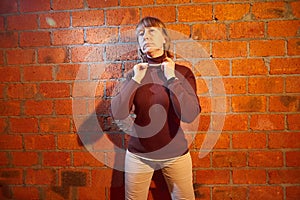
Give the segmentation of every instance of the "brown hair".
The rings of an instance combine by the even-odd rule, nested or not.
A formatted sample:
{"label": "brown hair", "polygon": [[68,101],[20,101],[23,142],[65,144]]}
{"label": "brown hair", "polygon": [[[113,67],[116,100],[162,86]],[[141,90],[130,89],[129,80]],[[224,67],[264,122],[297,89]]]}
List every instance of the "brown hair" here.
{"label": "brown hair", "polygon": [[[156,27],[161,28],[162,33],[165,38],[165,42],[166,41],[163,47],[164,49],[164,51],[167,57],[173,58],[173,56],[169,50],[170,50],[170,45],[171,41],[170,37],[167,32],[165,24],[159,19],[154,17],[149,17],[150,16],[142,18],[136,27],[136,36],[137,34],[139,29],[147,27]],[[139,47],[138,54],[139,52],[139,56],[142,60],[144,63],[146,60],[146,56]]]}

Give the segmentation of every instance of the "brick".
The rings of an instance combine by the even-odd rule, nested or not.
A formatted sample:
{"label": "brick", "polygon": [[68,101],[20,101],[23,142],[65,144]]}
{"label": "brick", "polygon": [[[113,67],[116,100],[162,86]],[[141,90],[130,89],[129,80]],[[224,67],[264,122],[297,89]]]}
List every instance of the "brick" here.
{"label": "brick", "polygon": [[98,199],[105,199],[107,195],[107,190],[106,192],[105,187],[102,187],[96,190],[95,191],[95,187],[78,187],[77,191],[78,193],[78,198],[81,199],[97,200]]}
{"label": "brick", "polygon": [[5,183],[7,185],[19,185],[23,183],[23,170],[21,169],[16,168],[12,169],[3,168],[1,169],[0,170],[0,177],[1,181]]}
{"label": "brick", "polygon": [[300,55],[300,39],[298,38],[292,38],[294,39],[289,39],[288,41],[287,52],[288,50],[288,55],[293,56]]}
{"label": "brick", "polygon": [[105,165],[100,161],[104,161],[104,153],[100,152],[96,152],[92,154],[93,153],[87,152],[75,152],[73,153],[74,159],[74,166],[81,167],[102,167]]}
{"label": "brick", "polygon": [[[137,42],[137,39],[135,31],[135,27],[134,25],[130,25],[128,26],[124,26],[120,27],[120,34],[119,38],[120,42],[128,43],[129,42]],[[113,36],[112,38],[114,38]]]}
{"label": "brick", "polygon": [[300,93],[300,87],[297,87],[300,85],[300,81],[299,77],[286,77],[286,84],[285,82],[286,92],[289,93]]}
{"label": "brick", "polygon": [[300,17],[300,2],[296,1],[295,2],[291,2],[290,4],[292,8],[292,12],[295,17],[298,18]]}
{"label": "brick", "polygon": [[23,68],[23,77],[24,81],[31,81],[29,82],[38,81],[49,81],[53,79],[52,76],[53,67],[51,66],[27,66]]}
{"label": "brick", "polygon": [[37,133],[38,131],[38,120],[35,118],[11,118],[10,121],[10,131],[13,133]]}
{"label": "brick", "polygon": [[283,91],[283,79],[280,77],[261,77],[256,78],[249,78],[248,85],[248,89],[250,94],[271,94],[282,93]]}
{"label": "brick", "polygon": [[22,186],[14,186],[13,188],[12,186],[12,191],[14,195],[15,198],[18,199],[39,199],[39,191],[38,187],[24,186],[26,187]]}
{"label": "brick", "polygon": [[46,134],[43,133],[42,135],[32,134],[25,135],[24,138],[25,149],[28,150],[51,150],[55,149],[56,145],[55,144],[55,137],[54,135]]}
{"label": "brick", "polygon": [[124,8],[120,9],[116,9],[108,10],[106,12],[106,25],[128,25],[132,24],[136,25],[138,23],[139,19],[139,10],[136,8]]}
{"label": "brick", "polygon": [[251,117],[250,124],[250,128],[253,130],[283,130],[284,128],[284,116],[282,115],[254,115]]}
{"label": "brick", "polygon": [[241,167],[246,166],[247,158],[246,152],[213,152],[212,155],[212,167],[216,168],[221,167]]}
{"label": "brick", "polygon": [[40,28],[44,29],[55,28],[65,28],[70,27],[70,21],[71,21],[70,17],[70,13],[66,12],[58,12],[56,13],[51,13],[41,14],[39,15],[40,23]]}
{"label": "brick", "polygon": [[269,110],[272,112],[297,112],[299,109],[300,101],[300,97],[294,96],[271,96],[269,99]]}
{"label": "brick", "polygon": [[300,195],[300,186],[289,186],[287,187],[286,188],[286,200],[293,200],[297,199]]}
{"label": "brick", "polygon": [[9,163],[8,156],[7,152],[0,152],[0,166],[7,166]]}
{"label": "brick", "polygon": [[[168,33],[171,35],[172,41],[177,40],[186,39],[190,37],[191,33],[191,29],[190,25],[186,24],[168,24],[166,25]],[[134,40],[132,41],[136,41],[136,37],[134,34]]]}
{"label": "brick", "polygon": [[283,200],[284,192],[283,193],[283,188],[279,186],[252,186],[250,187],[249,188],[249,200],[264,200],[268,199],[277,200]]}
{"label": "brick", "polygon": [[114,28],[114,27],[112,28],[99,28],[87,29],[86,34],[86,43],[97,44],[114,43],[118,41],[119,34],[118,32],[118,28]]}
{"label": "brick", "polygon": [[197,170],[196,173],[196,182],[199,184],[228,184],[230,180],[230,171],[228,170]]}
{"label": "brick", "polygon": [[120,64],[113,64],[115,63],[109,64],[109,63],[107,64],[93,64],[90,66],[91,74],[92,77],[91,78],[92,80],[96,80],[101,79],[101,80],[106,79],[110,79],[121,78],[122,76],[122,65]]}
{"label": "brick", "polygon": [[265,149],[266,147],[267,142],[267,138],[265,133],[246,133],[241,132],[243,133],[236,133],[232,134],[232,148],[237,149]]}
{"label": "brick", "polygon": [[56,71],[56,80],[87,80],[88,78],[88,74],[89,68],[88,70],[88,65],[82,64],[65,64],[63,65],[59,65]]}
{"label": "brick", "polygon": [[1,99],[0,104],[0,116],[18,116],[20,115],[21,107],[21,102],[19,101],[12,101],[14,100],[6,101],[2,101]]}
{"label": "brick", "polygon": [[233,200],[231,199],[238,200],[242,200],[247,199],[247,188],[242,186],[236,187],[231,187],[233,186],[228,187],[224,187],[216,186],[217,187],[213,187],[212,192],[212,200],[221,200],[219,199],[226,200]]}
{"label": "brick", "polygon": [[244,76],[259,75],[267,75],[268,71],[268,69],[266,65],[265,64],[263,59],[238,59],[236,60],[232,60],[232,75],[236,76],[240,75]]}
{"label": "brick", "polygon": [[0,82],[17,82],[21,80],[21,76],[20,67],[9,67],[3,66],[5,67],[0,67]]}
{"label": "brick", "polygon": [[11,50],[7,50],[6,53],[7,64],[11,65],[15,65],[22,64],[22,65],[27,64],[33,64],[36,62],[35,57],[36,54],[34,49],[15,49]]}
{"label": "brick", "polygon": [[13,99],[23,99],[34,98],[37,93],[37,88],[36,84],[9,84],[7,88],[7,97]]}
{"label": "brick", "polygon": [[3,65],[5,61],[4,60],[4,52],[2,51],[0,51],[0,65]]}
{"label": "brick", "polygon": [[191,151],[190,153],[191,155],[192,160],[193,168],[207,168],[211,167],[210,162],[210,154],[206,155],[205,157],[200,159],[199,157],[199,153],[198,151],[196,152]]}
{"label": "brick", "polygon": [[34,115],[32,116],[39,115],[51,115],[53,112],[53,102],[50,100],[29,100],[25,102],[25,113],[27,116]]}
{"label": "brick", "polygon": [[54,106],[55,114],[58,115],[72,115],[72,101],[71,99],[67,99],[65,100],[57,100],[54,102]]}
{"label": "brick", "polygon": [[267,104],[267,100],[265,96],[233,96],[231,99],[232,104],[232,108],[233,112],[265,112],[266,110]]}
{"label": "brick", "polygon": [[234,185],[235,184],[265,184],[267,180],[266,172],[265,170],[253,169],[234,169],[233,172],[232,177]]}
{"label": "brick", "polygon": [[300,179],[300,169],[280,169],[278,170],[272,170],[268,171],[269,181],[270,184],[294,184],[299,183]]}
{"label": "brick", "polygon": [[213,79],[213,84],[212,86],[213,92],[211,93],[216,94],[225,94],[223,93],[230,94],[245,94],[246,92],[246,79],[244,78],[223,78],[222,80],[218,79]]}
{"label": "brick", "polygon": [[196,24],[192,26],[192,38],[195,40],[220,40],[225,39],[227,38],[226,33],[226,25],[224,24]]}
{"label": "brick", "polygon": [[189,22],[204,21],[208,21],[212,20],[212,6],[210,5],[195,5],[193,6],[179,6],[178,9],[178,21],[183,22]]}
{"label": "brick", "polygon": [[246,115],[231,115],[227,114],[225,117],[225,121],[224,123],[223,130],[232,130],[236,131],[241,130],[247,130],[248,128],[248,116]]}
{"label": "brick", "polygon": [[6,97],[7,89],[7,85],[5,84],[0,84],[0,99],[4,99]]}
{"label": "brick", "polygon": [[84,26],[99,26],[104,25],[104,11],[102,10],[90,10],[88,11],[72,12],[72,23],[73,27]]}
{"label": "brick", "polygon": [[190,0],[157,0],[156,3],[157,4],[177,4],[190,3]]}
{"label": "brick", "polygon": [[79,29],[76,29],[72,30],[62,30],[54,31],[53,34],[53,45],[64,45],[79,44],[83,44],[84,42],[84,35],[83,30]]}
{"label": "brick", "polygon": [[118,6],[118,2],[120,1],[116,0],[109,0],[105,1],[93,0],[87,0],[87,4],[89,8],[102,8],[113,7]]}
{"label": "brick", "polygon": [[37,152],[11,152],[12,158],[12,164],[15,166],[34,166],[39,164],[39,156]]}
{"label": "brick", "polygon": [[262,3],[254,3],[252,7],[252,14],[254,15],[255,19],[268,19],[281,18],[285,18],[287,14],[287,12],[286,7],[284,2],[264,2]]}
{"label": "brick", "polygon": [[[142,17],[151,16],[158,18],[165,23],[170,22],[175,22],[176,20],[176,8],[173,6],[161,6],[157,7],[154,7],[142,8]],[[166,12],[167,11],[169,12]]]}
{"label": "brick", "polygon": [[42,154],[43,158],[43,166],[53,166],[51,167],[58,166],[62,167],[65,166],[70,166],[71,164],[71,156],[69,152],[45,152]]}
{"label": "brick", "polygon": [[268,139],[269,137],[269,148],[273,149],[292,148],[300,148],[300,132],[281,132],[279,133],[270,133]]}
{"label": "brick", "polygon": [[206,94],[210,91],[209,90],[206,84],[205,80],[201,79],[196,79],[197,89],[197,94]]}
{"label": "brick", "polygon": [[79,47],[75,47],[71,49],[72,61],[73,62],[98,62],[103,61],[104,47],[98,46],[81,46]]}
{"label": "brick", "polygon": [[17,32],[7,31],[5,32],[0,32],[0,36],[1,40],[0,44],[0,48],[14,48],[18,47],[18,34]]}
{"label": "brick", "polygon": [[55,133],[70,132],[70,123],[71,123],[69,118],[42,118],[40,121],[40,131],[44,133]]}
{"label": "brick", "polygon": [[286,166],[289,167],[299,167],[300,165],[300,152],[298,151],[292,151],[290,152],[286,152]]}
{"label": "brick", "polygon": [[57,148],[61,150],[76,150],[83,149],[83,148],[80,143],[79,135],[77,134],[59,134],[57,137]]}
{"label": "brick", "polygon": [[1,150],[18,150],[23,148],[22,140],[22,136],[20,135],[14,135],[0,134],[0,144]]}
{"label": "brick", "polygon": [[38,27],[37,19],[37,15],[29,14],[25,15],[18,15],[8,16],[7,19],[7,29],[10,30],[36,30]]}
{"label": "brick", "polygon": [[286,20],[282,21],[272,21],[268,22],[268,36],[271,37],[282,37],[297,36],[298,32],[298,28],[300,25],[300,21],[298,20]]}
{"label": "brick", "polygon": [[236,39],[247,38],[263,38],[265,34],[265,26],[264,22],[238,22],[230,24],[229,31],[230,29],[230,38]]}
{"label": "brick", "polygon": [[[273,58],[271,59],[270,68],[270,74],[299,74],[300,72],[300,58]],[[286,67],[281,67],[284,66]]]}
{"label": "brick", "polygon": [[[285,55],[285,41],[283,40],[260,40],[258,41],[250,41],[250,56],[281,56]],[[274,48],[275,47],[277,48]]]}
{"label": "brick", "polygon": [[256,151],[254,152],[249,152],[248,159],[248,163],[250,167],[282,167],[283,165],[283,156],[282,152],[272,152],[260,151]]}
{"label": "brick", "polygon": [[79,0],[75,2],[71,0],[53,0],[52,5],[52,9],[55,10],[69,10],[80,9],[84,8],[84,2],[83,0]]}
{"label": "brick", "polygon": [[33,2],[30,0],[21,0],[20,3],[20,11],[23,12],[29,12],[46,11],[50,11],[50,2],[47,0],[37,0]]}
{"label": "brick", "polygon": [[239,20],[243,18],[248,14],[249,14],[250,9],[250,5],[248,4],[219,4],[215,6],[215,19],[223,21],[224,20]]}
{"label": "brick", "polygon": [[17,0],[2,0],[0,3],[0,14],[16,13],[18,10],[18,5]]}
{"label": "brick", "polygon": [[293,115],[289,115],[287,116],[287,120],[288,130],[300,130],[300,120],[299,115],[295,114]]}
{"label": "brick", "polygon": [[25,183],[29,185],[31,184],[34,185],[48,185],[52,184],[55,180],[55,170],[53,169],[43,169],[37,168],[39,169],[34,169],[28,168],[26,171],[26,176]]}
{"label": "brick", "polygon": [[69,60],[68,53],[66,48],[39,48],[38,51],[38,62],[41,63],[65,63],[69,62]]}
{"label": "brick", "polygon": [[154,4],[154,1],[152,0],[147,0],[135,1],[125,0],[121,0],[120,2],[120,6],[126,6],[124,7],[129,6],[139,6],[150,5]]}
{"label": "brick", "polygon": [[231,41],[227,42],[227,41],[225,42],[214,42],[212,51],[214,59],[215,58],[226,58],[239,57],[243,57],[247,56],[247,43],[242,41]]}
{"label": "brick", "polygon": [[260,114],[256,115],[252,115],[250,121],[250,128],[253,130],[284,130],[285,126],[284,120],[284,116],[282,115],[275,115],[277,114],[271,115],[263,114]]}
{"label": "brick", "polygon": [[67,83],[62,83],[55,82],[51,83],[41,83],[40,86],[40,94],[47,98],[59,98],[70,97],[70,85]]}
{"label": "brick", "polygon": [[125,60],[136,60],[137,58],[137,52],[136,54],[137,49],[136,45],[128,44],[121,44],[119,45],[107,46],[106,49],[106,60],[112,61]]}
{"label": "brick", "polygon": [[[123,185],[124,181],[124,176],[123,172],[120,172],[113,169],[105,168],[103,169],[95,169],[91,170],[92,177],[103,177],[100,179],[92,179],[92,181],[91,185],[93,186],[100,185],[103,187],[119,187]],[[115,176],[114,178],[112,177]]]}
{"label": "brick", "polygon": [[4,31],[5,30],[5,26],[4,17],[2,16],[0,16],[0,31]]}

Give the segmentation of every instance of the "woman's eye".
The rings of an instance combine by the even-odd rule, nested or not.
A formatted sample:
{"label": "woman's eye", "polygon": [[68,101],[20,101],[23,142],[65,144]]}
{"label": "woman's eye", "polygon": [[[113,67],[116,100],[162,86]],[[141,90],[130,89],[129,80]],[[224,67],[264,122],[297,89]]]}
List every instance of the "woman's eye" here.
{"label": "woman's eye", "polygon": [[140,31],[138,34],[141,36],[144,35],[144,31]]}

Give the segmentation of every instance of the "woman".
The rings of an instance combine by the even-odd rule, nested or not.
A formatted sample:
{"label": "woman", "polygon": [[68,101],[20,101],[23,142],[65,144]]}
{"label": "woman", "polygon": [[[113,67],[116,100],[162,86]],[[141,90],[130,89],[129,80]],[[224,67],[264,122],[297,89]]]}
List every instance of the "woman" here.
{"label": "woman", "polygon": [[122,120],[127,118],[132,111],[136,117],[134,122],[126,153],[125,162],[125,196],[127,200],[147,200],[148,192],[154,170],[161,169],[167,183],[172,199],[179,199],[194,200],[194,196],[192,176],[192,164],[187,141],[180,126],[180,122],[192,122],[200,112],[200,107],[196,93],[196,85],[194,76],[192,72],[189,68],[174,63],[170,51],[170,39],[167,33],[165,25],[159,19],[151,17],[145,17],[138,24],[136,28],[137,38],[139,46],[139,51],[142,63],[136,64],[129,73],[120,91],[112,100],[112,114],[114,119],[118,120]]}

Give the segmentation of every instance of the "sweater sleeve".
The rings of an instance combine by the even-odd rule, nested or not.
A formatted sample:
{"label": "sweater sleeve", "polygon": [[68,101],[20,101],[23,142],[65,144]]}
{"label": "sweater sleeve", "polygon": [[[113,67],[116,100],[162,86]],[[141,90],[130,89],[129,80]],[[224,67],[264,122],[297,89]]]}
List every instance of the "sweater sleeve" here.
{"label": "sweater sleeve", "polygon": [[199,100],[196,93],[196,83],[195,78],[191,70],[187,70],[187,71],[183,76],[181,73],[177,73],[178,80],[175,79],[170,82],[167,86],[170,90],[170,97],[175,111],[177,115],[181,120],[181,121],[189,123],[193,121],[198,115],[201,111],[201,106],[200,108]]}
{"label": "sweater sleeve", "polygon": [[121,120],[127,118],[130,113],[130,111],[133,105],[134,93],[135,95],[136,90],[139,86],[140,85],[133,80],[132,81],[131,75],[128,75],[125,81],[121,83],[120,89],[112,99],[111,102],[111,113],[113,118],[117,120]]}

